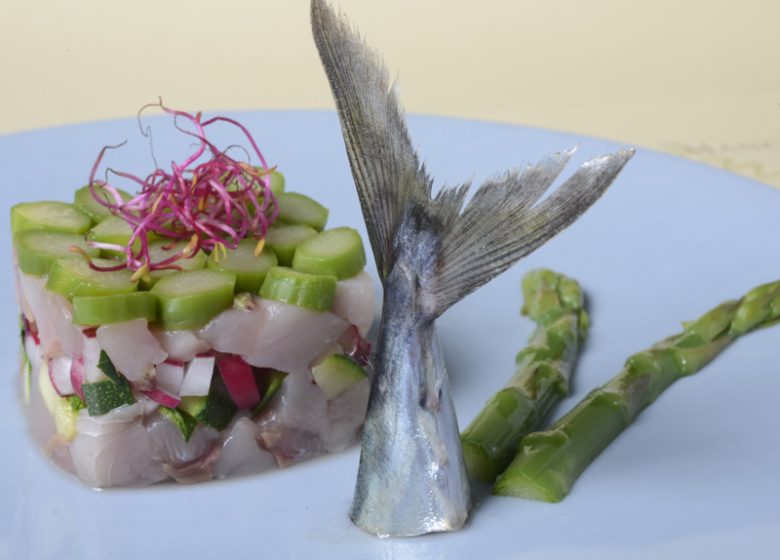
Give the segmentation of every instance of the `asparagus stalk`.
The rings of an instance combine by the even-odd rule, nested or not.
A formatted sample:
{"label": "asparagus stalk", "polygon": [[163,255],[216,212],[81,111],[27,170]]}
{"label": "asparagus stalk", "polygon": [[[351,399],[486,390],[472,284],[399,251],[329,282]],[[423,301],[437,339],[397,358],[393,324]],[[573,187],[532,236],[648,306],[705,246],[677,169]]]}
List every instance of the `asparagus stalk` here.
{"label": "asparagus stalk", "polygon": [[516,371],[506,386],[492,397],[463,433],[461,437],[467,472],[471,478],[491,484],[511,461],[523,436],[539,428],[555,405],[568,394],[570,377],[580,347],[586,336],[589,323],[588,316],[583,308],[583,292],[576,281],[549,270],[535,270],[525,276],[522,285],[524,304],[521,312],[539,324],[526,347],[516,356]]}
{"label": "asparagus stalk", "polygon": [[500,475],[494,487],[494,493],[550,502],[560,501],[566,496],[579,476],[601,451],[623,431],[643,409],[650,405],[673,382],[700,370],[736,338],[756,328],[767,326],[780,320],[780,281],[756,287],[739,300],[726,302],[711,310],[694,322],[684,324],[684,332],[657,343],[649,349],[629,357],[620,373],[603,386],[593,391],[573,409],[546,431],[530,434],[522,440],[518,454],[505,472]]}

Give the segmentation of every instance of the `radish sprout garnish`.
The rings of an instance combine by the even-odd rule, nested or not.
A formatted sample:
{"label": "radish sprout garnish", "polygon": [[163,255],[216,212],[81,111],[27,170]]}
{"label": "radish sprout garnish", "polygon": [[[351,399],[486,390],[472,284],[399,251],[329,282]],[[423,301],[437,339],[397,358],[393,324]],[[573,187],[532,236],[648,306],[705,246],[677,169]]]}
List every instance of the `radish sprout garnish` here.
{"label": "radish sprout garnish", "polygon": [[[274,168],[269,167],[252,136],[244,126],[233,119],[219,116],[203,120],[201,113],[193,114],[168,108],[160,102],[157,106],[174,118],[174,124],[179,131],[197,140],[194,151],[181,163],[172,162],[168,171],[159,166],[144,178],[128,173],[111,169],[106,172],[139,185],[138,194],[129,200],[124,200],[117,189],[104,180],[95,179],[106,151],[122,146],[106,146],[100,152],[91,170],[89,178],[90,191],[95,200],[128,223],[133,231],[126,246],[90,241],[92,247],[123,252],[126,258],[125,263],[110,267],[95,264],[83,251],[76,251],[89,261],[90,267],[96,270],[113,270],[125,268],[135,271],[133,279],[137,280],[153,270],[180,269],[176,264],[179,259],[192,257],[202,250],[224,255],[227,249],[236,249],[240,240],[251,236],[258,241],[255,252],[258,256],[263,248],[268,227],[278,216],[278,205],[270,187],[270,175]],[[220,150],[206,138],[206,128],[217,123],[225,123],[238,128],[248,141],[261,164],[256,167],[227,155],[228,149]],[[149,249],[149,234],[171,240],[170,249],[176,247],[178,242],[186,242],[182,249],[160,260],[152,260]],[[190,130],[178,125],[181,118],[194,127]]]}

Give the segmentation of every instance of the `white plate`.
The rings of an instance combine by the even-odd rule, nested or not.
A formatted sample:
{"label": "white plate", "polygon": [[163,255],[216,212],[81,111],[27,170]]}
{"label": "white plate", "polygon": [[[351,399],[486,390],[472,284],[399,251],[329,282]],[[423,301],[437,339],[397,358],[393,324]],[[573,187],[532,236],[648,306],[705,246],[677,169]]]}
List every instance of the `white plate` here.
{"label": "white plate", "polygon": [[[0,334],[6,376],[0,392],[2,459],[0,466],[0,558],[112,559],[237,557],[442,558],[737,558],[775,557],[780,531],[780,365],[780,326],[747,335],[698,375],[675,384],[593,463],[564,502],[552,505],[491,496],[479,490],[469,525],[459,533],[403,540],[378,540],[357,530],[347,518],[357,464],[358,449],[280,471],[237,480],[186,487],[167,485],[142,490],[92,491],[49,465],[27,438],[15,390],[18,336],[10,261],[10,243],[7,220],[0,245],[0,294],[4,316]],[[592,335],[576,372],[573,396],[558,408],[559,414],[618,371],[627,356],[678,330],[680,321],[694,318],[721,301],[738,296],[757,284],[780,278],[780,192],[718,170],[641,149],[606,196],[575,225],[514,268],[449,311],[439,324],[462,426],[470,420],[483,403],[512,373],[514,354],[524,345],[534,325],[519,315],[521,275],[532,267],[547,266],[579,278],[588,293],[593,323]],[[148,170],[149,153],[132,120],[81,125],[0,137],[1,213],[5,217],[14,202],[51,198],[69,200],[74,189],[87,181],[88,171],[101,145],[132,139],[132,143],[107,158],[118,169]],[[363,227],[335,114],[318,112],[256,112],[237,115],[252,131],[268,157],[286,173],[290,188],[312,193],[332,209],[331,223]],[[477,182],[492,172],[538,159],[542,154],[581,144],[577,162],[618,147],[612,143],[535,129],[449,119],[411,117],[411,133],[435,177],[450,184],[471,176]],[[155,138],[161,164],[171,158],[174,136],[160,131]]]}

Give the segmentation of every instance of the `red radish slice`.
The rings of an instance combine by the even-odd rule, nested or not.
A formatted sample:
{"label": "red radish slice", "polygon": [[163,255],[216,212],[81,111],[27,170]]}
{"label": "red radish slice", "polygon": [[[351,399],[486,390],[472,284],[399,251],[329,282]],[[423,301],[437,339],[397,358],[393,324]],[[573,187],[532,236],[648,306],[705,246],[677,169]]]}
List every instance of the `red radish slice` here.
{"label": "red radish slice", "polygon": [[248,409],[254,407],[260,400],[260,396],[251,366],[240,357],[235,355],[222,355],[216,358],[217,367],[234,402],[241,409]]}
{"label": "red radish slice", "polygon": [[211,383],[215,362],[215,357],[211,356],[195,357],[186,368],[184,379],[179,392],[180,396],[204,396],[208,395]]}
{"label": "red radish slice", "polygon": [[180,363],[170,363],[166,361],[155,366],[156,380],[156,387],[167,393],[174,395],[178,395],[180,391],[184,376],[184,365]]}
{"label": "red radish slice", "polygon": [[147,397],[163,406],[170,408],[177,408],[181,403],[180,399],[159,389],[156,388],[148,391],[143,391],[143,394]]}
{"label": "red radish slice", "polygon": [[70,372],[72,364],[72,360],[67,357],[59,357],[48,360],[48,372],[52,384],[59,396],[65,396],[73,394],[73,386],[70,377]]}
{"label": "red radish slice", "polygon": [[72,359],[65,357],[58,357],[49,360],[48,369],[50,379],[52,384],[59,396],[67,396],[74,394],[74,388],[72,383],[70,374],[72,366]]}
{"label": "red radish slice", "polygon": [[364,367],[368,365],[371,353],[371,343],[360,335],[359,329],[356,325],[352,325],[339,340],[339,344],[347,355],[359,364]]}
{"label": "red radish slice", "polygon": [[83,394],[82,387],[84,380],[84,359],[82,355],[72,361],[70,371],[70,377],[71,385],[75,393],[79,395],[83,400]]}

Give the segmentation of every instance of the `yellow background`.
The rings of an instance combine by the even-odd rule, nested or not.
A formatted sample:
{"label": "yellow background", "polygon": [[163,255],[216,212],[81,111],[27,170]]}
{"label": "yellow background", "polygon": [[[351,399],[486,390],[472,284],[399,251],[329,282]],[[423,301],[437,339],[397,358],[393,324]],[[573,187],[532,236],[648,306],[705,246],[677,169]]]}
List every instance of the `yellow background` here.
{"label": "yellow background", "polygon": [[[409,112],[454,116],[518,123],[598,136],[669,152],[712,163],[780,187],[780,2],[773,0],[700,1],[696,0],[544,0],[335,0],[384,58],[402,86],[402,99]],[[277,108],[332,108],[332,101],[309,31],[308,0],[190,0],[186,1],[4,0],[0,18],[0,133],[85,121],[134,115],[139,107],[161,95],[169,105],[190,110]]]}

